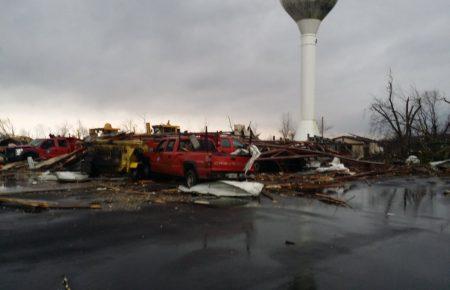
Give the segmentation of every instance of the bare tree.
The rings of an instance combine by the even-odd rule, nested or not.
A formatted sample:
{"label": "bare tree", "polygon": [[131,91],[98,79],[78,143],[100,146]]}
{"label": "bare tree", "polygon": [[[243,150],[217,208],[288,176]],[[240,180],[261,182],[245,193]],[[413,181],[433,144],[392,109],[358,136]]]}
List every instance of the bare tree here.
{"label": "bare tree", "polygon": [[44,126],[43,124],[37,124],[33,129],[34,132],[33,135],[34,138],[43,138],[47,136],[48,136],[49,129]]}
{"label": "bare tree", "polygon": [[122,130],[127,133],[136,133],[136,131],[137,127],[138,127],[133,119],[128,119],[122,123]]}
{"label": "bare tree", "polygon": [[416,93],[417,96],[416,103],[420,105],[420,109],[413,125],[417,139],[415,147],[418,147],[422,157],[431,160],[444,158],[448,158],[450,152],[448,136],[448,132],[450,127],[450,107],[445,104],[445,98],[436,90],[434,91],[426,91],[422,93]]}
{"label": "bare tree", "polygon": [[293,140],[295,136],[296,132],[296,129],[292,118],[290,113],[284,113],[281,119],[281,123],[279,131],[282,136],[283,140]]}
{"label": "bare tree", "polygon": [[56,131],[57,135],[63,137],[69,136],[72,128],[70,124],[66,121],[57,126]]}
{"label": "bare tree", "polygon": [[15,128],[13,124],[9,118],[4,118],[6,119],[0,119],[0,135],[7,136],[15,136]]}
{"label": "bare tree", "polygon": [[450,125],[448,121],[449,113],[444,104],[445,99],[439,91],[433,90],[435,91],[426,91],[422,93],[416,92],[416,104],[421,107],[418,112],[417,117],[414,123],[414,128],[418,135],[427,137],[432,138],[437,138],[444,134],[448,131]]}
{"label": "bare tree", "polygon": [[19,136],[24,137],[28,137],[30,138],[31,136],[30,131],[29,131],[25,129],[21,129],[19,133]]}
{"label": "bare tree", "polygon": [[81,139],[89,135],[89,130],[82,124],[81,120],[78,120],[76,124],[75,130],[75,134],[78,139]]}
{"label": "bare tree", "polygon": [[412,135],[413,137],[413,125],[421,108],[421,102],[416,102],[417,96],[417,90],[413,90],[412,95],[406,95],[400,92],[394,91],[394,80],[391,72],[389,75],[387,89],[387,96],[383,98],[375,98],[373,103],[369,107],[372,113],[372,128],[397,141],[398,143],[401,155],[405,155],[409,154]]}

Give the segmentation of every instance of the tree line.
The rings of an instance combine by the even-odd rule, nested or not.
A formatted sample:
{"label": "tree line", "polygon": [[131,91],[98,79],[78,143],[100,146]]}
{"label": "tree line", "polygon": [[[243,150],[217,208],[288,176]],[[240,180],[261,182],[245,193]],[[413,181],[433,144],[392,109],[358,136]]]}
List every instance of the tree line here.
{"label": "tree line", "polygon": [[420,91],[416,87],[412,87],[406,92],[394,83],[394,78],[391,72],[389,72],[385,95],[380,97],[375,97],[369,108],[371,112],[371,127],[373,132],[381,135],[385,147],[385,151],[388,158],[397,159],[404,158],[411,155],[416,155],[425,160],[445,159],[450,158],[450,131],[450,104],[448,99],[442,93],[437,90],[430,90]]}

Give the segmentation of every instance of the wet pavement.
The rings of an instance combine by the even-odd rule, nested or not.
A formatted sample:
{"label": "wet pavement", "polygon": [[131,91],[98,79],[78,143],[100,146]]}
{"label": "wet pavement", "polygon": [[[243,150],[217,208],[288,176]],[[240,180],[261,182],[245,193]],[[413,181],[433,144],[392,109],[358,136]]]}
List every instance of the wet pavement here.
{"label": "wet pavement", "polygon": [[191,205],[150,205],[138,211],[51,211],[34,214],[8,209],[0,209],[0,289],[63,289],[61,283],[65,275],[72,289],[289,289],[450,289],[450,197],[443,194],[450,186],[450,179],[426,178],[396,178],[369,184],[361,182],[353,185],[351,190],[339,196],[349,202],[353,209],[341,208],[302,198],[277,197],[278,203],[263,199],[243,207],[218,209]]}

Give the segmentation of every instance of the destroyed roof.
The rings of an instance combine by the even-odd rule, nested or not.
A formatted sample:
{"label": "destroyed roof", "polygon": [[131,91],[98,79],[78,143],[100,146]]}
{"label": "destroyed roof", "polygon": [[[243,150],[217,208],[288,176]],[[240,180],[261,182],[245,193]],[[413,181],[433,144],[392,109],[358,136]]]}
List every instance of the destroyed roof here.
{"label": "destroyed roof", "polygon": [[379,143],[379,141],[365,137],[360,136],[352,134],[348,134],[350,135],[344,135],[337,137],[333,138],[334,141],[345,138],[365,143]]}

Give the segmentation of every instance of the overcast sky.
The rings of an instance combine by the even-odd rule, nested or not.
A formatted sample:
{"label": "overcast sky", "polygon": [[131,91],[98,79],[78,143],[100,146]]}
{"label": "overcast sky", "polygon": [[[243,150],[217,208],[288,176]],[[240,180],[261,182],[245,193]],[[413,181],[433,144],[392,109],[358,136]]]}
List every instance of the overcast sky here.
{"label": "overcast sky", "polygon": [[[101,126],[108,121],[119,127],[124,120],[133,118],[138,122],[143,114],[154,124],[169,120],[189,130],[200,130],[206,122],[212,130],[229,128],[227,115],[236,123],[256,122],[264,137],[277,132],[282,112],[290,112],[298,119],[300,100],[300,44],[298,28],[276,0],[77,0],[0,0],[0,118],[10,118],[18,128],[26,128],[32,132],[39,123],[52,128],[66,121],[72,123],[80,119],[88,126]],[[317,71],[317,117],[324,116],[328,124],[332,125],[334,134],[350,132],[368,134],[369,117],[366,109],[374,95],[383,94],[388,70],[392,68],[396,80],[406,88],[412,84],[423,90],[436,89],[450,95],[450,0],[376,0],[372,1],[339,0],[337,6],[325,20],[319,32]]]}

